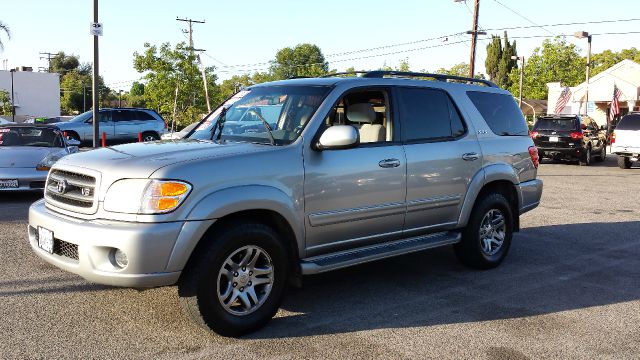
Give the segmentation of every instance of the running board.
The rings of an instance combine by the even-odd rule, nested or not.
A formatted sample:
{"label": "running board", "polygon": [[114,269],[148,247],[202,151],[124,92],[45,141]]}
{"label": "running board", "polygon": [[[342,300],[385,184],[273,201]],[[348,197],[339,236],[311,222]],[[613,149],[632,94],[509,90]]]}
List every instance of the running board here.
{"label": "running board", "polygon": [[381,259],[415,252],[433,248],[458,243],[461,239],[461,234],[458,232],[449,232],[444,232],[400,240],[354,249],[302,259],[301,264],[301,270],[304,275],[316,274],[347,267],[365,263]]}

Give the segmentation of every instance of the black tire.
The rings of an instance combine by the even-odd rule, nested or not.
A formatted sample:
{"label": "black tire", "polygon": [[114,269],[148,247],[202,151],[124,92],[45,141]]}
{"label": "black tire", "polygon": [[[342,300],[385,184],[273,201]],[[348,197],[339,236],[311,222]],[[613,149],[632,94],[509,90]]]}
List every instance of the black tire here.
{"label": "black tire", "polygon": [[589,166],[591,163],[592,157],[591,148],[589,147],[587,147],[584,156],[579,159],[579,165],[582,166]]}
{"label": "black tire", "polygon": [[627,169],[631,168],[632,163],[629,157],[619,155],[617,159],[618,165],[621,169]]}
{"label": "black tire", "polygon": [[604,162],[606,158],[606,146],[607,145],[603,144],[601,151],[598,157],[597,156],[597,161],[600,162]]}
{"label": "black tire", "polygon": [[70,131],[67,132],[67,137],[74,140],[78,141],[82,141],[81,140],[79,136],[76,132]]}
{"label": "black tire", "polygon": [[[207,243],[200,248],[184,271],[178,284],[178,291],[181,305],[183,310],[194,322],[223,336],[240,336],[254,331],[266,325],[275,314],[280,306],[288,275],[289,267],[286,250],[277,233],[271,228],[262,224],[250,222],[229,222],[216,235],[203,238]],[[219,275],[228,258],[236,252],[248,246],[257,247],[267,253],[270,258],[273,271],[273,277],[270,289],[264,297],[265,301],[252,312],[242,315],[233,314],[225,308],[217,296],[220,289],[220,279]],[[237,287],[235,281],[233,287]]]}
{"label": "black tire", "polygon": [[[499,193],[491,193],[479,198],[474,206],[468,223],[462,233],[462,241],[454,245],[455,253],[457,257],[464,265],[478,269],[489,269],[497,267],[505,258],[510,247],[513,233],[513,216],[511,208],[505,196]],[[503,215],[505,228],[502,243],[500,247],[496,247],[495,252],[490,254],[483,250],[483,241],[481,237],[481,228],[486,215],[487,217],[491,211],[497,211]]]}
{"label": "black tire", "polygon": [[142,134],[142,140],[143,142],[154,141],[159,140],[160,138],[157,133],[153,132],[145,132],[143,133]]}

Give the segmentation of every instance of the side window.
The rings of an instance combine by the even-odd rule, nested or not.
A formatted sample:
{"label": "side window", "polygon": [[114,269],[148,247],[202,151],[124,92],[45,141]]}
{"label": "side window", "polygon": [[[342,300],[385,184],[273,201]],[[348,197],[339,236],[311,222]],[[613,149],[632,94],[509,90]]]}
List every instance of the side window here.
{"label": "side window", "polygon": [[528,127],[522,114],[515,101],[511,95],[496,93],[476,91],[468,91],[467,95],[475,106],[494,134],[502,136],[528,135]]}
{"label": "side window", "polygon": [[131,111],[131,113],[135,114],[134,116],[134,120],[149,121],[155,120],[155,118],[150,114],[145,111]]}
{"label": "side window", "polygon": [[121,122],[128,121],[129,119],[128,115],[127,117],[127,112],[120,110],[114,110],[113,113],[113,121],[116,122],[120,123]]}
{"label": "side window", "polygon": [[457,110],[444,91],[435,89],[419,88],[398,88],[400,116],[405,141],[442,140],[450,139],[464,134],[465,130],[464,125]]}
{"label": "side window", "polygon": [[359,90],[346,93],[340,100],[325,119],[325,126],[342,125],[349,125],[355,127],[359,132],[361,144],[372,143],[381,143],[393,141],[393,125],[390,115],[390,110],[387,92],[382,90]]}
{"label": "side window", "polygon": [[107,110],[105,111],[100,111],[99,118],[101,123],[111,122],[112,120],[112,111]]}

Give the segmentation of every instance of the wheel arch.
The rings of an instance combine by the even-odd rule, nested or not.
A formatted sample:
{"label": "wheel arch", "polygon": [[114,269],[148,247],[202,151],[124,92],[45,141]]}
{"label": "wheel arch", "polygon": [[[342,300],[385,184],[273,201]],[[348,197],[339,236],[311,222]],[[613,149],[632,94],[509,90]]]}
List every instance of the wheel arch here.
{"label": "wheel arch", "polygon": [[518,178],[511,166],[506,164],[493,164],[482,169],[473,177],[464,199],[459,216],[457,227],[462,228],[466,226],[474,206],[478,199],[481,199],[486,193],[501,193],[506,197],[510,205],[513,216],[514,226],[514,231],[519,231],[519,205],[521,202],[520,195],[517,190]]}

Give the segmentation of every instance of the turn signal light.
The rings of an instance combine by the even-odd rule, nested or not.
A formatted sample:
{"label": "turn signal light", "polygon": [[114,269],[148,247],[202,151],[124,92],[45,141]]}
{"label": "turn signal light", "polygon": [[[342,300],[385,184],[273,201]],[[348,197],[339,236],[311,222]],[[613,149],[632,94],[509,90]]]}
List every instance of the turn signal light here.
{"label": "turn signal light", "polygon": [[188,188],[186,184],[175,182],[166,182],[161,184],[160,189],[160,195],[163,196],[178,196],[183,194],[187,192]]}
{"label": "turn signal light", "polygon": [[533,132],[530,132],[530,137],[533,139],[537,138],[539,135],[539,133],[535,131],[531,131]]}
{"label": "turn signal light", "polygon": [[611,144],[614,144],[616,139],[616,135],[614,131],[611,135]]}

